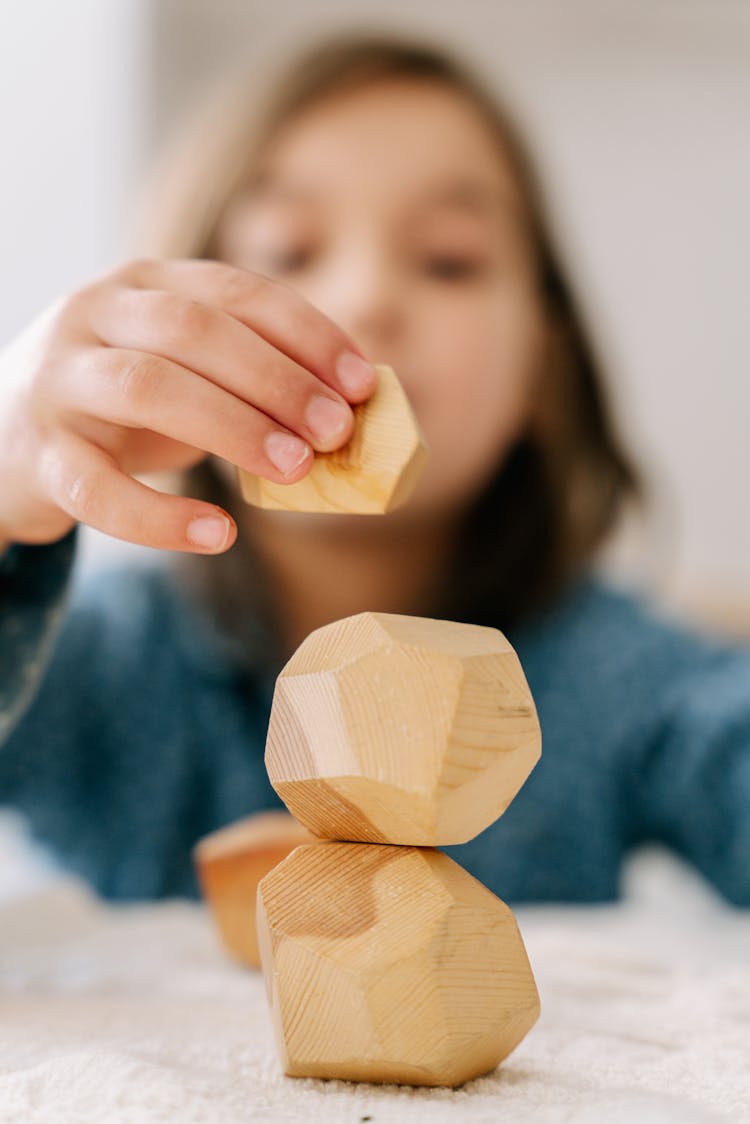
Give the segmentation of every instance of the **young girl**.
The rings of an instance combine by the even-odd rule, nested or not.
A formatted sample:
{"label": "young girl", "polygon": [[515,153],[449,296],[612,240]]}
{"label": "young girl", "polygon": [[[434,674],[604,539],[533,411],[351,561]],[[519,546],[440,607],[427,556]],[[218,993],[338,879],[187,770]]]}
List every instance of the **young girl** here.
{"label": "young girl", "polygon": [[[686,855],[734,903],[750,904],[750,653],[697,639],[592,576],[589,563],[638,481],[607,414],[599,373],[545,230],[533,178],[522,148],[496,103],[449,57],[417,44],[366,35],[323,45],[297,61],[267,99],[244,97],[193,140],[161,207],[161,243],[151,259],[130,263],[60,301],[4,353],[0,383],[0,801],[23,810],[37,835],[108,897],[126,898],[195,893],[189,848],[201,835],[242,815],[279,804],[264,772],[263,753],[273,682],[284,661],[313,628],[365,609],[427,615],[498,626],[515,645],[535,696],[545,741],[542,760],[504,816],[474,841],[451,852],[505,900],[608,900],[616,896],[623,856],[643,840],[662,840]],[[352,431],[352,405],[366,400],[374,386],[371,362],[389,362],[406,386],[431,450],[430,461],[410,502],[385,517],[307,515],[254,511],[239,499],[232,464],[281,482],[303,478],[315,452],[340,447]],[[158,565],[99,575],[65,599],[78,522],[163,551]],[[188,470],[183,496],[161,494],[133,477],[158,470]]]}

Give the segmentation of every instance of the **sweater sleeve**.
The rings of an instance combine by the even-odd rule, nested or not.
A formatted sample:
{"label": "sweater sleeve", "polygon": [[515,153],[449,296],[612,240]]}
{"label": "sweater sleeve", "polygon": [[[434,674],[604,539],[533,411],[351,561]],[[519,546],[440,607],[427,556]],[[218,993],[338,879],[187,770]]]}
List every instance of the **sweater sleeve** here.
{"label": "sweater sleeve", "polygon": [[715,645],[695,640],[695,660],[667,682],[662,695],[656,733],[639,764],[635,785],[637,814],[642,826],[641,836],[666,842],[693,863],[730,903],[750,907],[750,650]]}
{"label": "sweater sleeve", "polygon": [[47,664],[63,617],[72,569],[77,532],[75,528],[57,543],[40,546],[12,544],[0,559],[0,752],[10,733],[32,700]]}

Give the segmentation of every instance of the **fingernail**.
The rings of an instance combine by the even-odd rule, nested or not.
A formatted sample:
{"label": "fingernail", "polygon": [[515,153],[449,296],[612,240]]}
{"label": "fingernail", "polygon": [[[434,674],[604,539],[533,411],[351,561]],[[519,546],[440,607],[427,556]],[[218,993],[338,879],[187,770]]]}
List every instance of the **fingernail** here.
{"label": "fingernail", "polygon": [[356,354],[349,352],[344,352],[338,358],[336,366],[337,375],[343,388],[348,394],[357,395],[370,389],[376,380],[376,373],[374,365],[366,361]]}
{"label": "fingernail", "polygon": [[186,535],[189,542],[194,545],[209,549],[220,549],[225,545],[231,532],[231,523],[226,517],[217,516],[201,516],[194,519],[188,524]]}
{"label": "fingernail", "polygon": [[309,402],[306,413],[306,420],[312,431],[319,440],[326,443],[334,440],[348,427],[351,417],[351,409],[345,404],[324,396],[315,396]]}
{"label": "fingernail", "polygon": [[289,476],[300,466],[310,453],[310,446],[305,442],[296,436],[279,431],[271,431],[266,437],[264,443],[266,454],[273,465],[285,476]]}

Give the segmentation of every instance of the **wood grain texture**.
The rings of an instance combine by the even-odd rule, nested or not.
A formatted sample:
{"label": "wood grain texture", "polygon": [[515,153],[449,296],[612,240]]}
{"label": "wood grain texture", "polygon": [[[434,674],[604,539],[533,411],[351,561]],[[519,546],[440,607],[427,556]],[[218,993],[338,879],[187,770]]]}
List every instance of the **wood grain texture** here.
{"label": "wood grain texture", "polygon": [[249,816],[206,836],[196,844],[193,854],[198,880],[224,945],[233,957],[254,968],[260,968],[256,923],[256,895],[259,881],[297,846],[313,839],[310,833],[285,811],[278,810]]}
{"label": "wood grain texture", "polygon": [[540,757],[541,734],[535,706],[518,658],[503,634],[492,628],[424,618],[365,612],[316,630],[305,640],[277,678],[266,746],[266,765],[272,784],[294,816],[320,838],[422,846],[450,845],[468,841],[495,820],[507,807]]}
{"label": "wood grain texture", "polygon": [[539,997],[525,950],[512,910],[446,855],[433,849],[329,842],[300,846],[263,879],[258,888],[258,927],[263,969],[281,1061],[287,1075],[453,1087],[494,1068],[518,1044],[539,1016]]}
{"label": "wood grain texture", "polygon": [[406,500],[412,491],[426,459],[426,445],[406,395],[391,367],[378,364],[378,385],[370,400],[354,408],[355,425],[352,437],[344,447],[329,453],[316,453],[309,474],[294,484],[278,484],[238,469],[238,477],[243,497],[247,503],[266,509],[311,512],[381,514],[393,509]]}

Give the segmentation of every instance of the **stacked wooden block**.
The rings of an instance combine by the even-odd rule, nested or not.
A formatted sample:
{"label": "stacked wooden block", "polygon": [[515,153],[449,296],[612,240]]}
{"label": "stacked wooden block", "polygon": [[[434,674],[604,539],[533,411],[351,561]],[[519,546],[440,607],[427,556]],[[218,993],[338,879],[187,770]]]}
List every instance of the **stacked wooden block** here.
{"label": "stacked wooden block", "polygon": [[272,783],[296,818],[323,841],[299,845],[259,882],[257,906],[258,941],[279,1052],[287,1075],[454,1086],[493,1068],[519,1043],[539,1014],[538,994],[515,918],[506,905],[436,847],[468,841],[505,810],[539,757],[541,736],[533,700],[516,655],[501,633],[491,628],[396,615],[365,613],[317,630],[305,640],[276,681],[265,760]]}

